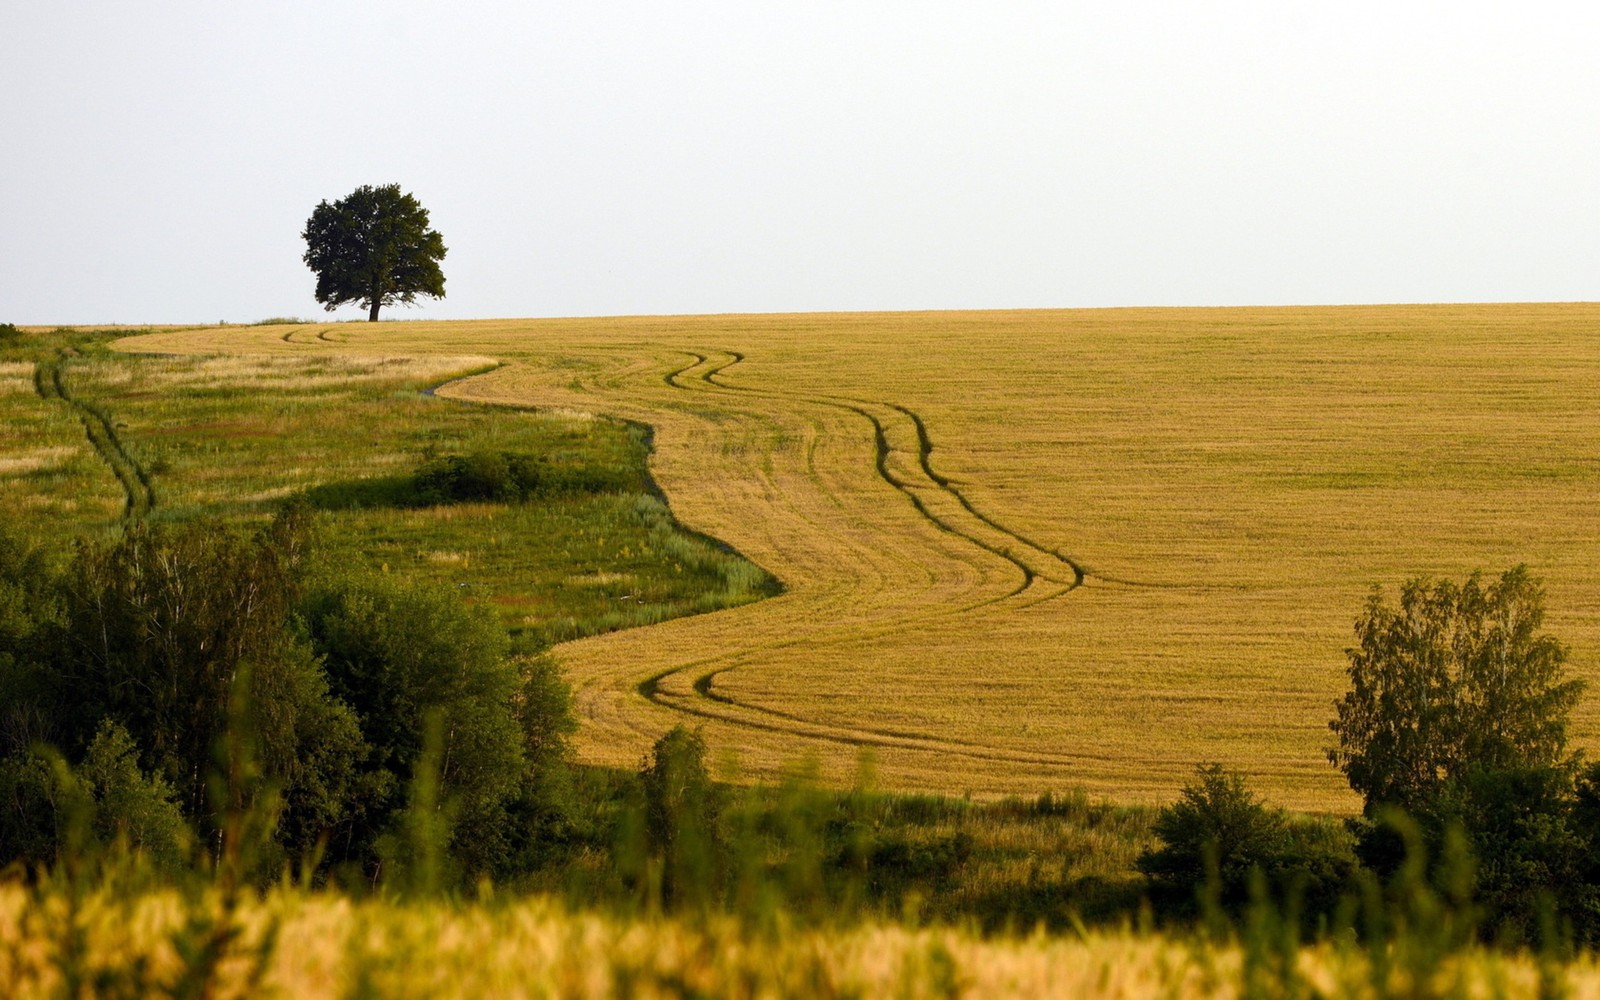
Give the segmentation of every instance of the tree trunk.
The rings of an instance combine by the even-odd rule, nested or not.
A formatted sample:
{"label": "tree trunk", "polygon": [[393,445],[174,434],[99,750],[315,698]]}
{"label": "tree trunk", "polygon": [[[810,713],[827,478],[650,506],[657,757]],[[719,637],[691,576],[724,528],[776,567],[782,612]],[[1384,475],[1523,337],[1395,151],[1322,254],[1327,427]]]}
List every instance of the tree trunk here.
{"label": "tree trunk", "polygon": [[369,314],[369,322],[377,322],[379,311],[381,304],[381,299],[374,298],[371,304]]}

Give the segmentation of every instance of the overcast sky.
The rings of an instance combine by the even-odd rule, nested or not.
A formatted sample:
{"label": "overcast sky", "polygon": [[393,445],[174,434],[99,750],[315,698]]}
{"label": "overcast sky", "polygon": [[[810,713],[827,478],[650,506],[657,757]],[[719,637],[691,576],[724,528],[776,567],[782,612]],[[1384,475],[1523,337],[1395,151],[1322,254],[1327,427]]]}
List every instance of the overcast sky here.
{"label": "overcast sky", "polygon": [[391,315],[434,318],[752,311],[1600,299],[1600,6],[1592,3],[1168,3],[606,2],[537,3],[287,0],[256,4],[154,0],[10,0],[0,8],[0,323],[248,322],[275,315],[321,316],[300,233],[313,207],[362,185],[397,182],[421,200],[447,243],[447,298]]}

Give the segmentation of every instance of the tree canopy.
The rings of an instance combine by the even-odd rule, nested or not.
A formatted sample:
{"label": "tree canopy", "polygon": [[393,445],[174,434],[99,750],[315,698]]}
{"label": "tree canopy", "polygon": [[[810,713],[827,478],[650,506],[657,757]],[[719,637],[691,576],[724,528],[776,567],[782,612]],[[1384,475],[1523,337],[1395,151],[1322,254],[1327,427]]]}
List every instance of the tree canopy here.
{"label": "tree canopy", "polygon": [[468,606],[452,590],[402,585],[315,557],[309,509],[291,503],[266,527],[251,537],[207,521],[138,525],[108,544],[83,543],[67,558],[59,558],[0,524],[0,862],[47,863],[80,804],[102,842],[120,834],[168,862],[181,859],[188,830],[214,850],[233,813],[246,809],[265,818],[270,846],[257,859],[268,866],[298,858],[367,875],[381,870],[386,843],[397,838],[423,767],[429,720],[440,725],[431,789],[461,875],[502,874],[539,847],[530,840],[561,820],[567,736],[573,729],[566,686],[549,659],[509,655],[507,636],[489,611]]}
{"label": "tree canopy", "polygon": [[1359,646],[1348,650],[1351,688],[1336,704],[1337,717],[1329,723],[1339,742],[1329,753],[1330,761],[1345,773],[1353,789],[1365,797],[1369,815],[1382,806],[1399,806],[1413,812],[1436,803],[1449,783],[1461,780],[1469,769],[1502,771],[1566,766],[1566,717],[1582,691],[1582,682],[1562,679],[1566,650],[1555,638],[1543,633],[1543,591],[1520,565],[1489,584],[1477,572],[1459,586],[1447,580],[1413,579],[1402,588],[1397,609],[1375,591],[1355,628]]}
{"label": "tree canopy", "polygon": [[362,185],[340,201],[318,203],[301,234],[308,245],[303,260],[317,276],[316,299],[330,311],[347,302],[359,302],[369,310],[369,320],[377,321],[380,307],[395,303],[412,304],[418,295],[443,298],[445,280],[438,263],[448,252],[439,233],[429,228],[429,214],[410,193],[402,193],[398,183],[375,187]]}
{"label": "tree canopy", "polygon": [[1490,582],[1476,572],[1463,584],[1423,577],[1405,583],[1396,608],[1375,590],[1356,625],[1357,647],[1348,650],[1351,688],[1338,703],[1330,727],[1339,739],[1328,756],[1365,800],[1365,820],[1356,824],[1358,857],[1373,871],[1395,872],[1410,852],[1402,827],[1410,826],[1427,856],[1446,859],[1454,836],[1476,862],[1470,877],[1472,895],[1498,933],[1525,939],[1551,901],[1591,939],[1600,931],[1600,840],[1584,812],[1583,796],[1596,788],[1600,775],[1591,768],[1574,787],[1582,760],[1567,750],[1567,720],[1584,684],[1563,677],[1567,648],[1542,630],[1544,613],[1542,586],[1520,565]]}

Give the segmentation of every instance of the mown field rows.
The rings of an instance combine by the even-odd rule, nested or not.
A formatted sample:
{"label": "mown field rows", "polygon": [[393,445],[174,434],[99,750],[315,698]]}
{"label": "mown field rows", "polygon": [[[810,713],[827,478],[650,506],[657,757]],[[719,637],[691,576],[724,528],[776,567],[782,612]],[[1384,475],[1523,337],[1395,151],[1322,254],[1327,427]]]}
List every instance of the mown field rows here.
{"label": "mown field rows", "polygon": [[[1600,680],[1600,509],[1600,306],[1553,305],[684,317],[235,328],[153,334],[124,343],[129,350],[177,352],[489,355],[504,366],[440,390],[456,398],[612,414],[655,427],[653,472],[682,521],[733,546],[783,581],[783,595],[727,611],[579,640],[557,650],[578,691],[583,758],[628,767],[675,720],[704,723],[710,743],[758,775],[805,755],[845,779],[866,749],[887,786],[985,795],[1075,786],[1124,800],[1168,798],[1203,759],[1248,770],[1270,799],[1298,808],[1345,811],[1356,804],[1322,756],[1353,619],[1372,585],[1526,563],[1547,582],[1550,628],[1572,646],[1575,674]],[[1600,691],[1575,713],[1579,743],[1600,747]]]}

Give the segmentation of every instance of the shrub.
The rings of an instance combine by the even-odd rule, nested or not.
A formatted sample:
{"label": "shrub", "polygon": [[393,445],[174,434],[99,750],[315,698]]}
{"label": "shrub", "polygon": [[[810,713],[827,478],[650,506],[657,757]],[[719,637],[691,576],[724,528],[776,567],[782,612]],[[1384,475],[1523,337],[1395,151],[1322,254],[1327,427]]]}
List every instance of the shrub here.
{"label": "shrub", "polygon": [[1225,902],[1239,903],[1246,899],[1249,875],[1253,868],[1270,873],[1281,867],[1288,846],[1287,819],[1282,809],[1270,809],[1248,791],[1243,773],[1225,770],[1219,762],[1197,766],[1197,781],[1183,788],[1179,801],[1161,809],[1153,829],[1163,846],[1140,855],[1136,866],[1163,889],[1189,893],[1213,879]]}
{"label": "shrub", "polygon": [[428,460],[417,470],[412,481],[412,502],[420,506],[480,501],[513,503],[559,496],[640,491],[644,487],[625,467],[600,465],[553,456],[506,452],[475,451],[464,455],[443,455]]}
{"label": "shrub", "polygon": [[640,774],[645,796],[645,826],[651,849],[661,860],[661,897],[666,905],[704,905],[716,899],[721,877],[721,846],[717,825],[722,804],[705,765],[706,747],[702,734],[677,726],[659,739],[642,761]]}
{"label": "shrub", "polygon": [[[493,452],[474,452],[464,456],[456,455],[441,456],[426,462],[414,476],[414,490],[416,501],[423,505],[478,501],[509,502],[520,501],[527,496],[531,484],[513,474],[512,464],[506,454]],[[517,472],[527,477],[526,463],[519,462]]]}
{"label": "shrub", "polygon": [[108,720],[101,724],[77,773],[94,802],[94,830],[101,843],[120,841],[144,851],[161,870],[174,871],[187,859],[190,835],[170,785],[157,774],[145,775],[138,767],[138,749],[124,727]]}
{"label": "shrub", "polygon": [[910,889],[918,888],[928,895],[947,892],[954,886],[957,874],[972,856],[975,844],[973,836],[963,830],[952,834],[925,840],[913,840],[898,836],[884,839],[872,845],[866,860],[868,887],[877,897],[897,901]]}
{"label": "shrub", "polygon": [[507,636],[487,609],[467,607],[451,590],[398,584],[380,577],[333,580],[312,592],[302,609],[314,649],[322,656],[333,691],[356,715],[371,752],[362,763],[363,817],[351,840],[351,857],[366,858],[377,836],[395,820],[422,753],[428,716],[438,714],[443,735],[437,778],[440,798],[449,800],[458,815],[451,844],[468,873],[492,872],[510,853],[505,806],[520,789],[524,771],[524,732],[515,711],[521,677],[507,658]]}

